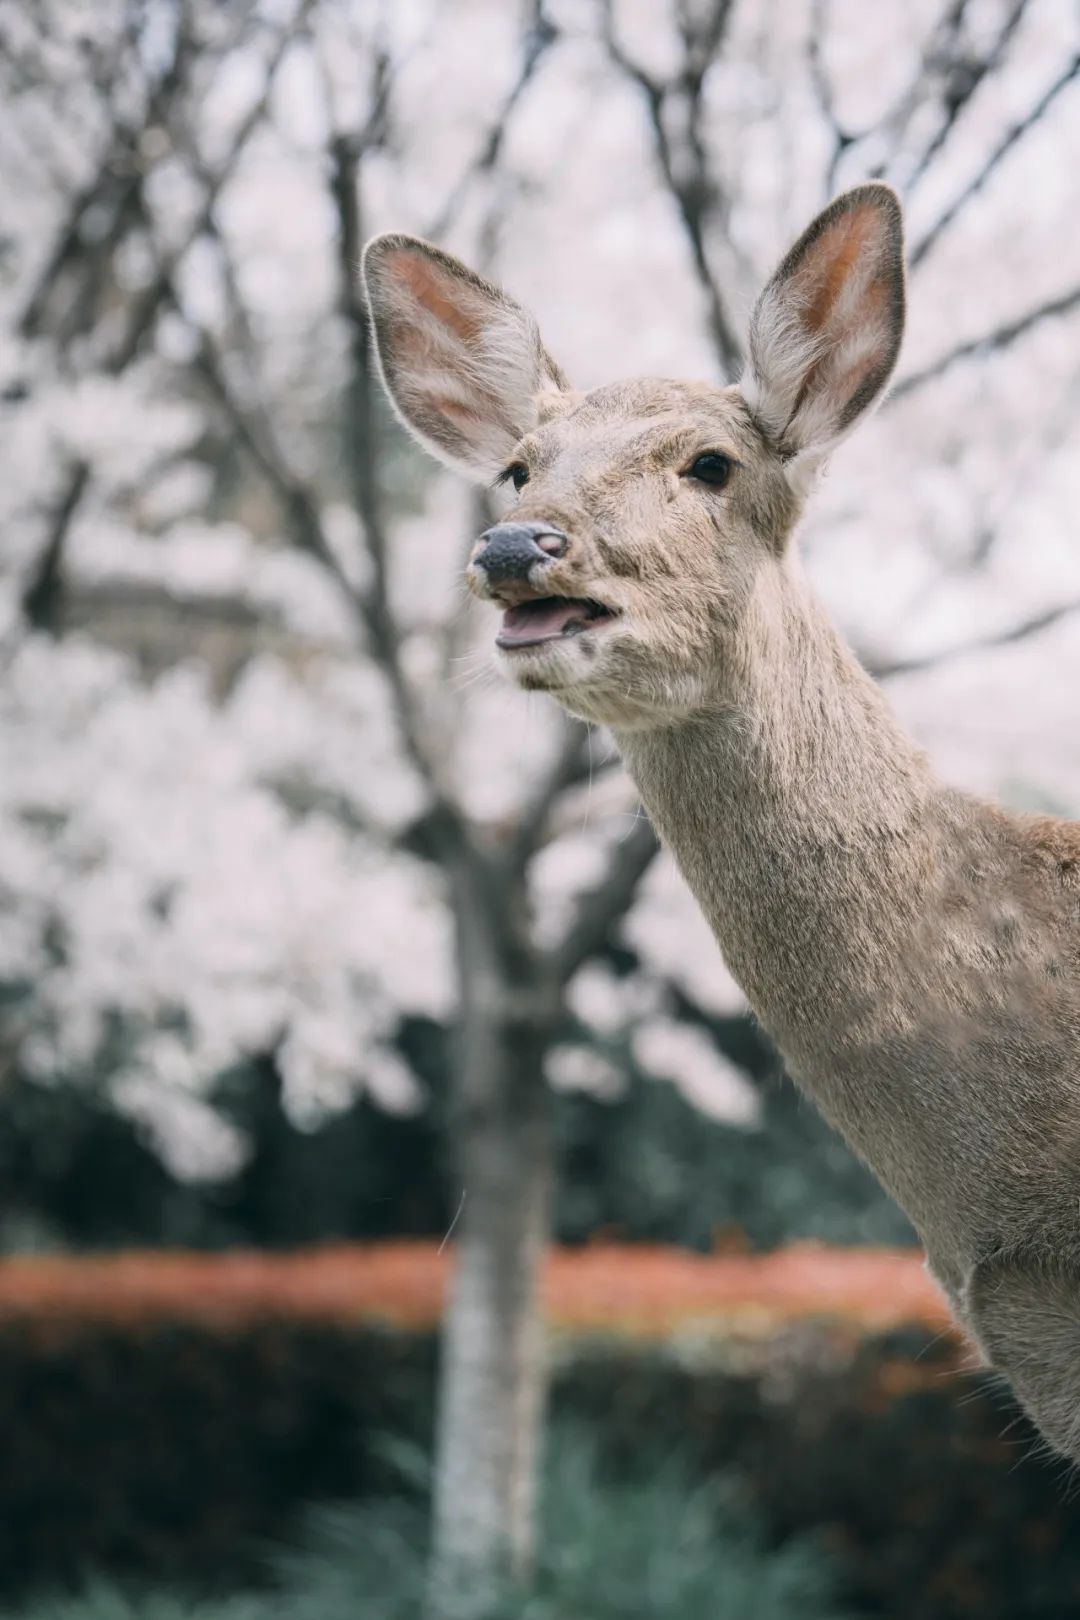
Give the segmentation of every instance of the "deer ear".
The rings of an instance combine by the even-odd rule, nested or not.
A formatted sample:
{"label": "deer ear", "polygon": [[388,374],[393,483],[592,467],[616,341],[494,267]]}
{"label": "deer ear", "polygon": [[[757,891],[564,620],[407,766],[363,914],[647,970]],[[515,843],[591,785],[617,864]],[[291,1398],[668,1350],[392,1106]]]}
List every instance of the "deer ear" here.
{"label": "deer ear", "polygon": [[880,400],[894,366],[902,337],[905,304],[902,218],[898,198],[890,187],[875,182],[857,187],[836,199],[811,225],[786,256],[760,296],[751,321],[749,366],[739,386],[761,427],[788,463],[791,482],[802,483],[864,414]]}
{"label": "deer ear", "polygon": [[563,390],[565,378],[543,348],[535,322],[517,303],[448,254],[414,237],[389,233],[372,239],[364,252],[362,271],[382,378],[392,404],[406,427],[440,460],[475,477],[488,478],[505,466],[518,440],[538,424],[540,395]]}

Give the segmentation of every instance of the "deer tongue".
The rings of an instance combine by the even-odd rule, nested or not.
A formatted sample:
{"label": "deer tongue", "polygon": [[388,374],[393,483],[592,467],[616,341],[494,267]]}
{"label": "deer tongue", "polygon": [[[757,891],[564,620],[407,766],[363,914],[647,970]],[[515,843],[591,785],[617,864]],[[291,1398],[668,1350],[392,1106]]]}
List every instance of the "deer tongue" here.
{"label": "deer tongue", "polygon": [[587,600],[551,597],[523,603],[507,609],[497,639],[498,645],[502,647],[523,646],[558,638],[574,628],[585,624],[596,614],[593,606]]}

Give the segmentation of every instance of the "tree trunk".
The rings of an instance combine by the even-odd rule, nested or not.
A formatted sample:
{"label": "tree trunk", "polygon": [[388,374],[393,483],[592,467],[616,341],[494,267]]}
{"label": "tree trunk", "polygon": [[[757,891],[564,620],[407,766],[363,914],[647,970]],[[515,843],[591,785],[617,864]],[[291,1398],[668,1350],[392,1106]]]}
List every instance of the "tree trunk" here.
{"label": "tree trunk", "polygon": [[536,1503],[546,1378],[540,1291],[541,1266],[549,1235],[552,1171],[550,1102],[542,1070],[555,1019],[541,988],[519,958],[511,974],[475,914],[458,928],[462,952],[463,1008],[454,1131],[456,1164],[465,1201],[455,1233],[456,1267],[442,1338],[436,1449],[433,1538],[429,1620],[468,1620],[484,1612],[503,1579],[527,1577],[534,1556]]}

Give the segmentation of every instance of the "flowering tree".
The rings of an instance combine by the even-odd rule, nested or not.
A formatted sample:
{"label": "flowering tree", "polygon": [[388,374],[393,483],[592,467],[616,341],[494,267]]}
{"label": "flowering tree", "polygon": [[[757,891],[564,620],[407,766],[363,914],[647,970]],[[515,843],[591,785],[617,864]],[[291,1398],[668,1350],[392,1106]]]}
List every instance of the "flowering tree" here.
{"label": "flowering tree", "polygon": [[[492,510],[416,460],[382,414],[355,271],[363,236],[393,226],[445,241],[540,312],[548,344],[584,387],[620,372],[736,376],[751,297],[785,244],[833,189],[876,173],[900,186],[911,219],[912,335],[892,402],[836,463],[802,540],[810,569],[870,664],[952,775],[983,786],[1080,801],[1076,724],[1080,558],[1073,537],[1080,248],[1058,225],[1075,198],[1069,154],[1080,124],[1077,42],[1054,0],[860,5],[807,0],[778,12],[730,0],[431,5],[321,0],[113,0],[0,5],[6,185],[0,402],[5,428],[0,903],[5,1062],[51,1083],[97,1077],[183,1174],[221,1172],[244,1148],[207,1100],[213,1077],[243,1054],[272,1051],[298,1117],[337,1107],[364,1085],[389,1109],[425,1104],[394,1040],[403,1016],[425,1013],[456,1031],[457,1278],[442,1359],[432,1603],[440,1614],[476,1610],[502,1568],[530,1560],[543,1385],[536,1279],[551,1202],[548,1086],[613,1087],[618,1043],[704,1108],[752,1124],[755,1095],[683,1007],[725,1012],[741,1000],[603,740],[487,680],[489,624],[462,599],[462,554]],[[629,976],[609,966],[612,941],[634,953]]]}

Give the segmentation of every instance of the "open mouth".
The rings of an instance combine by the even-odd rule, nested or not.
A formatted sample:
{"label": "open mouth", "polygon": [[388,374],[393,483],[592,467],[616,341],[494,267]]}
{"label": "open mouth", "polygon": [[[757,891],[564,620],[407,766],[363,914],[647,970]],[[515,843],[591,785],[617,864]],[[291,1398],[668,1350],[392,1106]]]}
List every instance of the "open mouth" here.
{"label": "open mouth", "polygon": [[616,618],[618,613],[595,600],[551,596],[524,602],[506,609],[496,641],[498,648],[509,650],[530,647],[574,636]]}

